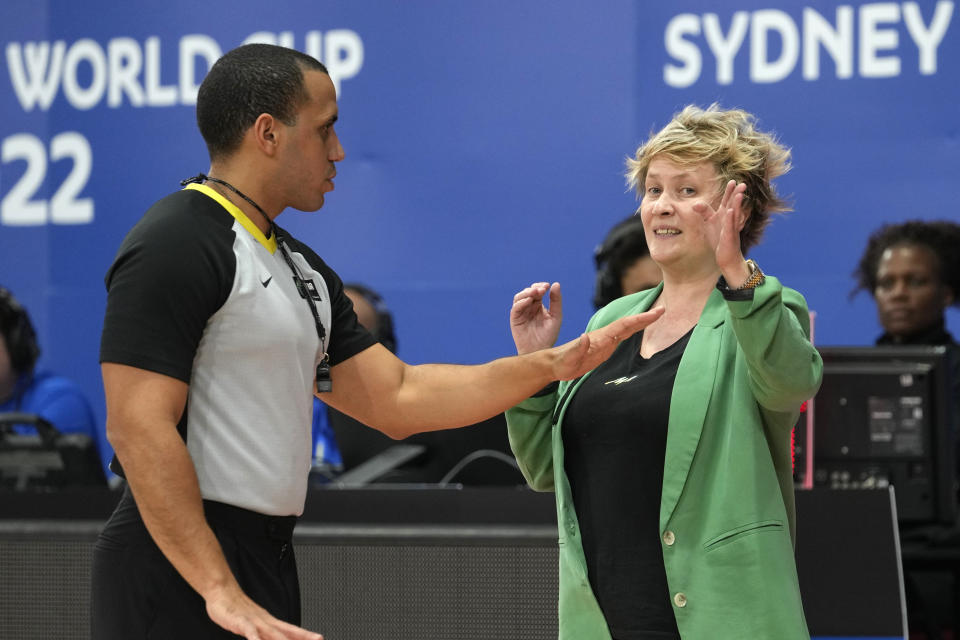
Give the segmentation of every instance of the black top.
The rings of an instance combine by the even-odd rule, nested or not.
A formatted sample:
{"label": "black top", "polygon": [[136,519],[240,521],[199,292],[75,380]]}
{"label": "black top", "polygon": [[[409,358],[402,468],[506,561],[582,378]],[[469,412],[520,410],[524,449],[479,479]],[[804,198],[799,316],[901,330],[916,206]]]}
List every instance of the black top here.
{"label": "black top", "polygon": [[659,516],[670,402],[677,369],[692,330],[672,345],[646,360],[639,355],[642,332],[623,342],[606,362],[599,366],[583,383],[570,402],[563,424],[565,470],[569,478],[580,528],[590,582],[615,640],[659,640],[680,638],[672,608],[660,543]]}
{"label": "black top", "polygon": [[953,337],[946,329],[944,319],[941,317],[938,322],[931,326],[908,335],[898,336],[894,336],[888,333],[883,334],[875,340],[877,345],[955,345],[957,344]]}

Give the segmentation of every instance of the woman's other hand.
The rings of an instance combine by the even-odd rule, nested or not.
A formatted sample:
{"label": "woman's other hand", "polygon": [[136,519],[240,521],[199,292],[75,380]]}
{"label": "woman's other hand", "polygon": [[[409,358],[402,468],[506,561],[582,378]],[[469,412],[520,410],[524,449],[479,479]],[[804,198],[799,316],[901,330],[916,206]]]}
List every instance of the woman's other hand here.
{"label": "woman's other hand", "polygon": [[[511,331],[519,356],[553,346],[557,339],[562,321],[562,296],[559,283],[540,282],[532,284],[519,292],[514,297],[510,313]],[[543,297],[549,293],[549,308],[543,304]]]}

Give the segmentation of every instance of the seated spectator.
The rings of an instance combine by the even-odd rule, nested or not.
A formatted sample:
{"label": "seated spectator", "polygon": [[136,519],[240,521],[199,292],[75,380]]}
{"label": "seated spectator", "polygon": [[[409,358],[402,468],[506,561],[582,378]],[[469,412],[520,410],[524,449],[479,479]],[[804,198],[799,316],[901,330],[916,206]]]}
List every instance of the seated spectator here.
{"label": "seated spectator", "polygon": [[614,226],[608,233],[602,244],[595,249],[594,257],[597,273],[593,303],[597,310],[617,298],[657,286],[661,279],[660,268],[650,257],[640,216],[632,215]]}
{"label": "seated spectator", "polygon": [[878,319],[885,333],[876,339],[876,344],[956,345],[954,338],[945,328],[945,310],[960,302],[960,225],[946,221],[909,221],[904,223],[885,225],[872,234],[854,275],[858,288],[870,292],[877,305]]}
{"label": "seated spectator", "polygon": [[[876,345],[944,345],[952,352],[953,366],[955,460],[960,458],[960,439],[958,435],[960,416],[960,347],[945,327],[945,312],[948,307],[960,304],[960,225],[947,221],[914,221],[882,226],[871,235],[854,275],[858,285],[854,292],[864,289],[871,293],[876,303],[878,316],[883,332],[876,340]],[[949,591],[943,582],[947,575],[908,569],[905,574],[908,621],[911,632],[923,632],[929,637],[940,637],[941,624],[952,617],[952,600],[946,596]],[[930,539],[957,540],[957,532],[948,535],[936,528],[901,526],[901,539],[916,542]],[[960,481],[960,466],[954,471]]]}
{"label": "seated spectator", "polygon": [[[58,432],[65,434],[81,434],[89,437],[101,460],[101,466],[105,469],[109,456],[100,455],[96,422],[90,405],[76,384],[65,377],[35,368],[40,352],[35,332],[27,312],[7,289],[0,287],[0,414],[20,413],[36,416],[51,424]],[[28,424],[14,424],[4,428],[19,434],[31,434],[36,432],[36,426]]]}
{"label": "seated spectator", "polygon": [[[945,311],[949,307],[960,303],[960,225],[947,221],[914,221],[882,226],[871,235],[854,275],[857,281],[855,292],[863,288],[871,293],[877,305],[878,318],[884,332],[876,340],[876,345],[946,345],[952,356],[952,381],[955,403],[955,422],[960,422],[960,346],[945,327]],[[957,458],[960,459],[960,425],[955,425],[955,434],[958,438]]]}

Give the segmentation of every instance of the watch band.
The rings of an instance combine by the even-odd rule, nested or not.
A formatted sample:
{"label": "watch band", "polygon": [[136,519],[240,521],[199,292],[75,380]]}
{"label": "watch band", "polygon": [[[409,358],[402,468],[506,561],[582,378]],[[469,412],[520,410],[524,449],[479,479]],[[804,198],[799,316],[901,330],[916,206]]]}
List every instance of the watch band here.
{"label": "watch band", "polygon": [[765,276],[757,263],[753,259],[749,259],[745,262],[751,271],[751,276],[736,290],[747,290],[755,288],[764,283]]}

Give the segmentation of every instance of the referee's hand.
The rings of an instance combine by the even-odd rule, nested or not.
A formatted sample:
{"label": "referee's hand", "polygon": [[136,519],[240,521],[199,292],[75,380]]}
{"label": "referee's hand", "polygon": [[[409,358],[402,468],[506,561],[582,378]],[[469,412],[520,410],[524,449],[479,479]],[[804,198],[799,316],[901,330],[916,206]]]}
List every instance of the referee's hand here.
{"label": "referee's hand", "polygon": [[249,640],[323,640],[323,636],[277,619],[249,598],[236,584],[233,588],[228,588],[207,599],[206,608],[211,619],[220,626]]}

